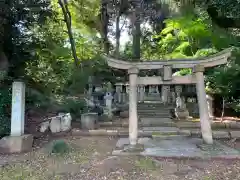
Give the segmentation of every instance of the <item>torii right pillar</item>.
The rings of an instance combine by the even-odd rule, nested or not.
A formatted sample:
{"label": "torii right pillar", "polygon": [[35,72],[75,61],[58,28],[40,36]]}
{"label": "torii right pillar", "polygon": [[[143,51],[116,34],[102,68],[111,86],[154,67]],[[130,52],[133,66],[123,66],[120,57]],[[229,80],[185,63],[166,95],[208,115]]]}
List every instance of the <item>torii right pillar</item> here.
{"label": "torii right pillar", "polygon": [[195,72],[196,81],[196,85],[198,101],[199,110],[200,118],[201,129],[202,137],[205,143],[208,144],[213,144],[212,132],[209,115],[208,110],[208,106],[206,96],[205,86],[204,81],[204,76],[203,74],[204,70],[204,66],[202,65],[196,65],[193,69],[194,74]]}

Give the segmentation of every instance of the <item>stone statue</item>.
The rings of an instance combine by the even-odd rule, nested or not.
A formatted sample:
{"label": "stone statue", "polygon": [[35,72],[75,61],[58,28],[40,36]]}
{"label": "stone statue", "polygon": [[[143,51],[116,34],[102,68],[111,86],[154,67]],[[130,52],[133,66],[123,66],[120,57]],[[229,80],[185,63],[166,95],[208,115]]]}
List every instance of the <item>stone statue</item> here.
{"label": "stone statue", "polygon": [[189,112],[186,107],[185,100],[185,99],[180,97],[180,93],[178,91],[176,101],[175,116],[176,116],[178,120],[182,119],[186,119],[185,120],[189,117]]}
{"label": "stone statue", "polygon": [[182,106],[182,100],[180,96],[180,95],[179,91],[177,94],[176,103],[176,108],[179,108],[179,110]]}

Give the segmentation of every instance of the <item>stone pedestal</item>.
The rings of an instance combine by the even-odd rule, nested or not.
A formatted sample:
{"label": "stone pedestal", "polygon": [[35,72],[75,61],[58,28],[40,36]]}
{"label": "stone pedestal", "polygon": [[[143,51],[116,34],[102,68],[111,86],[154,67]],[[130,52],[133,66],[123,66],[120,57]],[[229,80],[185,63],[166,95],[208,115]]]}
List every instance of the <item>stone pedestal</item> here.
{"label": "stone pedestal", "polygon": [[33,136],[28,134],[24,135],[18,136],[9,136],[5,137],[0,140],[0,152],[3,153],[15,153],[28,152],[32,150],[33,138]]}
{"label": "stone pedestal", "polygon": [[212,132],[209,118],[207,101],[206,96],[204,81],[204,77],[203,74],[204,70],[204,66],[200,65],[198,65],[194,67],[194,71],[196,79],[196,82],[198,101],[199,108],[200,118],[201,127],[202,135],[204,142],[208,144],[213,144]]}
{"label": "stone pedestal", "polygon": [[138,124],[137,107],[137,79],[139,70],[135,68],[132,68],[128,70],[129,76],[129,113],[129,137],[130,145],[134,145],[133,146],[137,144],[138,130]]}

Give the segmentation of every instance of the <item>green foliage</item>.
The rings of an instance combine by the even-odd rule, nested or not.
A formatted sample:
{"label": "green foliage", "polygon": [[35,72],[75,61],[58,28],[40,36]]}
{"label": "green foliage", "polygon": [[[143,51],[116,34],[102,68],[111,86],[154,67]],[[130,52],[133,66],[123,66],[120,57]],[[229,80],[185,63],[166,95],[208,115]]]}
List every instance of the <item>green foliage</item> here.
{"label": "green foliage", "polygon": [[63,140],[56,140],[58,141],[54,141],[52,146],[51,149],[51,153],[62,155],[63,154],[69,152],[70,148],[67,143]]}
{"label": "green foliage", "polygon": [[1,87],[0,94],[0,137],[5,136],[10,134],[10,129],[11,123],[10,119],[11,101],[11,89],[7,87]]}
{"label": "green foliage", "polygon": [[47,110],[48,109],[50,104],[51,104],[49,96],[38,91],[34,89],[28,88],[26,88],[26,109],[30,108],[34,109],[35,108],[39,108],[45,110]]}
{"label": "green foliage", "polygon": [[73,117],[74,120],[76,117],[80,117],[80,115],[86,112],[87,112],[87,108],[86,104],[84,100],[75,99],[73,98],[69,98],[65,100],[61,107],[62,107],[63,110],[67,112],[70,112]]}
{"label": "green foliage", "polygon": [[181,69],[181,70],[176,72],[176,73],[173,74],[176,76],[183,76],[187,75],[192,74],[192,70],[190,69]]}

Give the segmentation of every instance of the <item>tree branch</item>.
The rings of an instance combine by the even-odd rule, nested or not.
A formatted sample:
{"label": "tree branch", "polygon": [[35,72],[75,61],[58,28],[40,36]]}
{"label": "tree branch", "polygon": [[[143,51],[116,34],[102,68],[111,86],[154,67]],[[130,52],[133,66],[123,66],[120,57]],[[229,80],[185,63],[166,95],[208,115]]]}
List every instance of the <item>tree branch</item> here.
{"label": "tree branch", "polygon": [[68,34],[71,46],[72,54],[76,66],[79,66],[79,60],[77,56],[76,50],[75,39],[74,41],[71,25],[71,15],[67,5],[67,1],[65,0],[64,1],[60,0],[58,2],[61,7],[64,17],[64,21],[65,20],[68,32]]}

